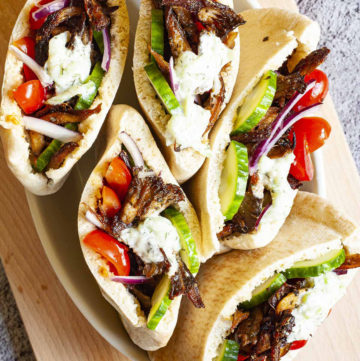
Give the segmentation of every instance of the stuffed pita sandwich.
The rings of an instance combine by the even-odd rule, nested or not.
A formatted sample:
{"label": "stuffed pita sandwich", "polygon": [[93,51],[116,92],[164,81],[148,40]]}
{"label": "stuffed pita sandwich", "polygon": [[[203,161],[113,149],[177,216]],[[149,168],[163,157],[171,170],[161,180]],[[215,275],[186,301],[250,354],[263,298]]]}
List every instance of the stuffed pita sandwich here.
{"label": "stuffed pita sandwich", "polygon": [[344,294],[356,272],[355,268],[360,267],[360,248],[358,227],[328,202],[317,196],[309,193],[299,192],[296,197],[292,211],[274,241],[264,248],[248,251],[235,250],[216,256],[203,265],[198,275],[199,288],[206,306],[204,310],[195,310],[185,301],[179,315],[178,325],[168,346],[150,355],[151,361],[186,361],[190,360],[205,361],[255,360],[260,361],[288,361],[293,359],[300,348],[304,346],[327,316],[334,305]]}
{"label": "stuffed pita sandwich", "polygon": [[329,51],[326,47],[315,51],[320,32],[318,24],[303,15],[279,9],[257,9],[241,13],[247,23],[239,28],[241,43],[240,69],[231,100],[210,135],[212,156],[207,159],[201,169],[191,181],[190,188],[193,203],[199,216],[203,234],[202,253],[206,259],[218,252],[233,248],[240,249],[251,249],[265,246],[275,237],[289,213],[301,182],[311,180],[313,173],[310,153],[321,147],[332,129],[325,119],[313,117],[327,93],[328,80],[325,74],[317,68],[325,59]]}
{"label": "stuffed pita sandwich", "polygon": [[28,0],[20,13],[12,34],[6,60],[2,93],[0,131],[8,166],[27,190],[38,195],[44,195],[56,192],[62,185],[72,167],[91,146],[95,140],[116,94],[125,64],[129,38],[129,23],[125,0],[82,0],[40,1]]}
{"label": "stuffed pita sandwich", "polygon": [[136,90],[140,105],[159,139],[162,151],[173,174],[180,184],[186,181],[196,173],[209,154],[208,135],[231,96],[239,65],[239,42],[237,28],[244,23],[243,19],[232,10],[233,4],[231,0],[216,1],[210,0],[141,0],[140,15],[136,33],[133,68]]}
{"label": "stuffed pita sandwich", "polygon": [[101,290],[102,294],[119,313],[126,329],[134,343],[146,350],[155,350],[166,345],[175,327],[182,294],[186,294],[196,307],[204,307],[194,277],[199,268],[199,256],[197,250],[201,237],[198,221],[194,210],[169,170],[146,124],[138,112],[127,105],[113,106],[109,114],[107,129],[107,147],[101,159],[89,177],[81,198],[78,219],[78,228],[81,246],[86,261]]}

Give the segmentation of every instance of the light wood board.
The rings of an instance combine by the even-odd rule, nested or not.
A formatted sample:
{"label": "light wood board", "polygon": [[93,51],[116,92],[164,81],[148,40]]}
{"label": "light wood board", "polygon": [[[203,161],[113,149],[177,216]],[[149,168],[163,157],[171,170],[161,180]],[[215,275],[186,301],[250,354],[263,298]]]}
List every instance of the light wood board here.
{"label": "light wood board", "polygon": [[[23,189],[8,169],[1,148],[0,155],[0,193],[2,204],[0,211],[0,254],[35,354],[38,361],[124,361],[128,360],[99,336],[76,308],[57,279],[45,255],[35,230],[27,204]],[[360,298],[360,276],[351,286],[347,295],[337,306],[305,350],[299,355],[298,360],[356,361],[360,352],[360,309],[358,305]],[[331,100],[329,96],[324,107],[324,117],[329,120],[332,126],[332,134],[324,149],[325,168],[328,197],[360,222],[360,180]],[[2,79],[3,64],[12,27],[23,4],[24,0],[2,0],[0,4],[0,84]],[[296,9],[295,3],[291,0],[261,0],[262,5]]]}

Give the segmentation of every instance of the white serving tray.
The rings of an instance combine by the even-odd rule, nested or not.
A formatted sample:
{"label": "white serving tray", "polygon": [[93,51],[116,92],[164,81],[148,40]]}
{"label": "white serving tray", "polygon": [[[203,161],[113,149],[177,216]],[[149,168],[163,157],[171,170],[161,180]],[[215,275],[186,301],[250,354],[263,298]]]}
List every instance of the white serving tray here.
{"label": "white serving tray", "polygon": [[[113,346],[126,356],[135,361],[148,361],[147,354],[142,350],[133,344],[124,329],[117,313],[102,296],[96,283],[86,265],[80,248],[77,230],[77,210],[82,190],[91,171],[98,161],[103,145],[100,140],[101,135],[93,148],[85,155],[74,169],[62,189],[56,194],[45,197],[37,197],[27,192],[27,198],[35,226],[47,256],[58,278],[73,301],[84,316],[99,333]],[[138,18],[139,0],[130,0],[127,2],[131,27],[129,52],[124,75],[115,102],[128,104],[140,110],[137,100],[133,83],[132,66],[134,37]],[[304,189],[321,195],[325,197],[325,186],[322,153],[318,151],[314,153],[315,176],[312,182],[308,183]],[[236,1],[236,10],[240,11],[251,7],[255,8],[260,7],[256,0]]]}

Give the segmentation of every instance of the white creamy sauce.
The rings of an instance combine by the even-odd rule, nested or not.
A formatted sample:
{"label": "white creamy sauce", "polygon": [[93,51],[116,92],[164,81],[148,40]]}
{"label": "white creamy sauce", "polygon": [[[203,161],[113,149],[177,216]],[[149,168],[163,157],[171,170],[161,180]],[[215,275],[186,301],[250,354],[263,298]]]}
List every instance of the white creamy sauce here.
{"label": "white creamy sauce", "polygon": [[85,99],[90,97],[90,95],[94,93],[96,91],[96,87],[95,83],[91,81],[92,82],[87,82],[83,84],[74,85],[67,90],[60,94],[50,98],[46,101],[47,104],[54,105],[61,104],[74,97],[75,96],[80,95],[84,97]]}
{"label": "white creamy sauce", "polygon": [[78,85],[84,82],[90,74],[91,66],[91,59],[90,55],[91,51],[91,43],[84,45],[80,37],[76,36],[74,40],[73,48],[71,49],[67,48],[66,45],[70,38],[70,33],[66,31],[53,37],[49,42],[49,54],[48,59],[45,65],[46,70],[55,82],[56,94],[60,94],[66,91],[70,88]]}
{"label": "white creamy sauce", "polygon": [[160,248],[164,251],[171,265],[168,275],[172,276],[178,269],[177,255],[181,248],[179,236],[175,228],[169,220],[161,216],[150,216],[136,228],[132,228],[126,229],[121,232],[121,240],[127,245],[146,263],[153,263],[162,262],[164,258]]}
{"label": "white creamy sauce", "polygon": [[174,69],[174,76],[179,86],[179,88],[176,94],[183,111],[172,116],[167,125],[166,134],[167,145],[176,144],[182,148],[191,147],[204,154],[208,154],[208,146],[206,142],[202,137],[209,123],[211,113],[199,105],[195,104],[195,96],[214,89],[214,94],[219,93],[221,87],[219,77],[220,72],[223,66],[232,61],[233,51],[223,44],[220,38],[212,33],[203,32],[200,36],[198,55],[190,51],[183,52],[177,60]]}
{"label": "white creamy sauce", "polygon": [[299,306],[292,311],[292,314],[295,318],[295,325],[291,333],[288,338],[288,342],[299,340],[308,340],[327,317],[332,307],[345,295],[347,286],[348,286],[352,279],[352,273],[355,270],[351,270],[345,275],[338,275],[334,272],[328,272],[318,277],[312,278],[309,280],[314,286],[301,295]]}
{"label": "white creamy sauce", "polygon": [[290,212],[297,191],[292,189],[288,183],[287,179],[291,165],[295,157],[293,153],[289,153],[283,157],[272,159],[266,156],[262,156],[259,162],[258,167],[259,182],[256,186],[252,188],[255,196],[259,198],[263,198],[264,187],[271,192],[272,200],[272,204],[262,218],[257,231],[252,236],[260,241],[264,237],[267,239],[275,237],[287,216]]}

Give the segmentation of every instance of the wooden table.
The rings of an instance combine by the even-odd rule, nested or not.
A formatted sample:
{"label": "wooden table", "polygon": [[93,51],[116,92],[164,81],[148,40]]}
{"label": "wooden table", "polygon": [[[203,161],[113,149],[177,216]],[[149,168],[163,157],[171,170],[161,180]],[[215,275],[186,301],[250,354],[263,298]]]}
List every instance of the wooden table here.
{"label": "wooden table", "polygon": [[[1,148],[0,155],[0,195],[2,202],[0,221],[0,255],[35,354],[38,361],[98,361],[102,360],[113,361],[124,361],[129,360],[99,336],[77,309],[62,287],[48,262],[34,227],[23,189],[8,169]],[[337,306],[305,350],[300,355],[298,359],[312,361],[318,360],[337,361],[341,360],[356,361],[360,352],[359,334],[360,326],[360,308],[356,306],[360,300],[360,277],[358,277],[351,286],[347,295]],[[331,138],[324,147],[324,155],[328,197],[360,222],[360,181],[340,124],[331,100],[327,99],[323,115],[330,121],[333,130]],[[1,0],[0,5],[0,31],[2,35],[0,39],[0,82],[2,79],[3,65],[12,27],[25,0]],[[275,6],[297,9],[292,0],[261,0],[262,5]]]}

